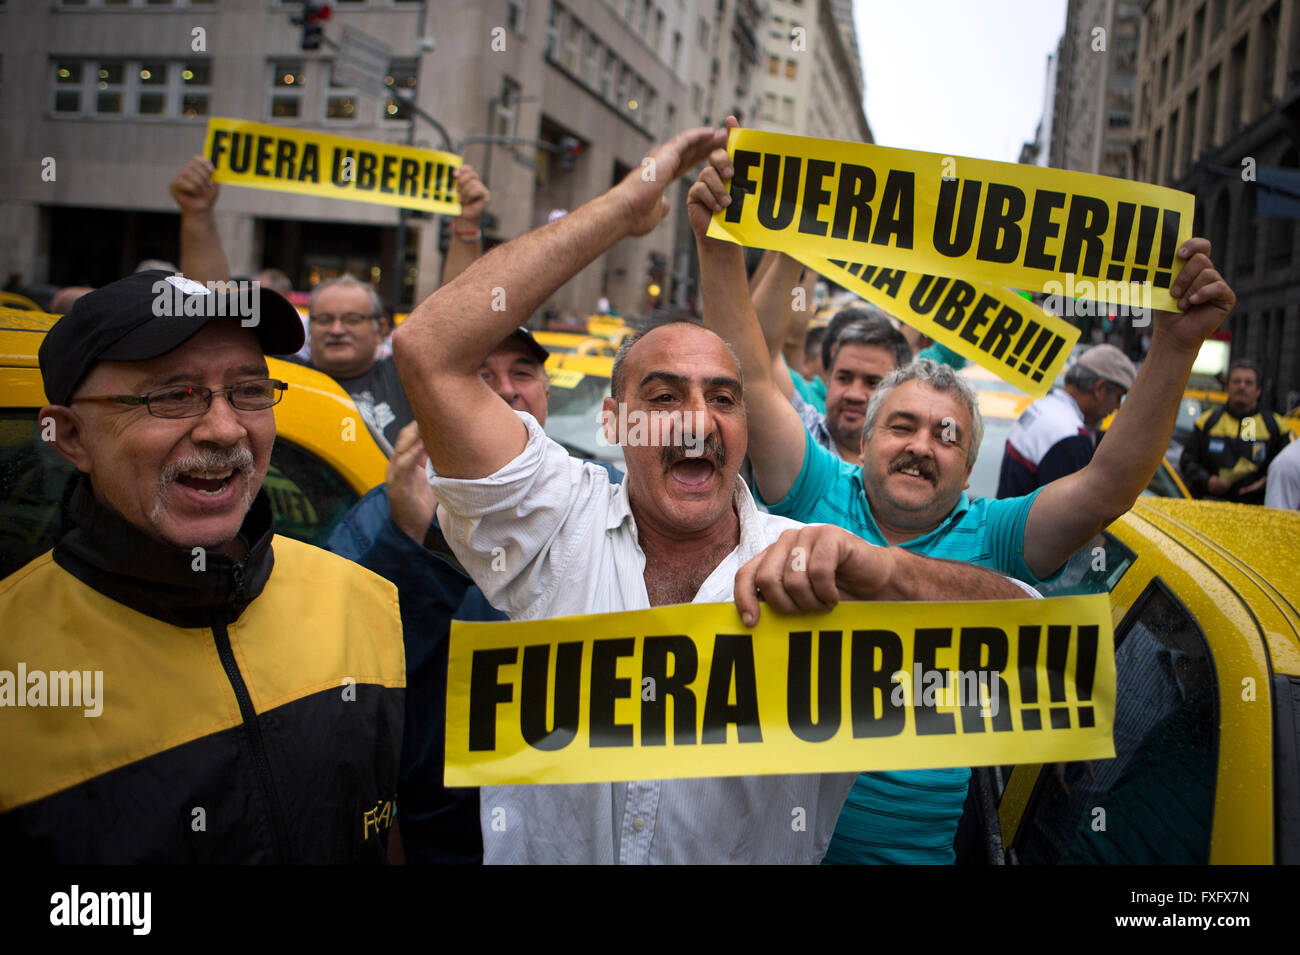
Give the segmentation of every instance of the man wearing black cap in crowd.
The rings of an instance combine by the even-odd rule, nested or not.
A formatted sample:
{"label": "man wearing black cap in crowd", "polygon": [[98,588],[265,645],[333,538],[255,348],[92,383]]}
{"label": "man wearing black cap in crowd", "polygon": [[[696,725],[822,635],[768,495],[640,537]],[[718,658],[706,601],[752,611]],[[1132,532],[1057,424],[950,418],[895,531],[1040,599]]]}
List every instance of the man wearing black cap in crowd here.
{"label": "man wearing black cap in crowd", "polygon": [[382,862],[392,818],[402,728],[404,663],[396,596],[389,583],[325,551],[275,535],[270,505],[262,487],[275,437],[274,406],[288,386],[269,377],[265,354],[290,354],[303,344],[302,326],[291,305],[270,290],[217,290],[156,270],[137,274],[86,295],[50,330],[38,352],[49,404],[38,413],[43,436],[82,473],[66,509],[71,528],[52,550],[0,582],[0,705],[5,706],[0,743],[0,842],[10,860],[61,862]]}

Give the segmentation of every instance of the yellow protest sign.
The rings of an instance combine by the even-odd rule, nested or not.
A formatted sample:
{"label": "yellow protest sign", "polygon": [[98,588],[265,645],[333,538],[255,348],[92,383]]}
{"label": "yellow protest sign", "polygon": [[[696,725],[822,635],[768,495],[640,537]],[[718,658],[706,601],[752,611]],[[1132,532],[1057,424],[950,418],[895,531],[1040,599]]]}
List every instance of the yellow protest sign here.
{"label": "yellow protest sign", "polygon": [[572,783],[784,773],[837,772],[1065,761],[1113,757],[1114,657],[1108,596],[1102,595],[1034,600],[936,603],[843,603],[825,615],[786,616],[766,607],[756,628],[746,630],[732,604],[682,605],[639,611],[523,622],[452,623],[447,686],[445,785]]}
{"label": "yellow protest sign", "polygon": [[868,265],[799,257],[803,264],[1037,398],[1049,392],[1080,335],[1079,329],[1010,291],[995,286]]}
{"label": "yellow protest sign", "polygon": [[255,188],[372,203],[453,215],[460,214],[460,204],[453,174],[462,162],[459,156],[450,153],[214,116],[209,120],[204,153],[214,166],[213,181]]}
{"label": "yellow protest sign", "polygon": [[1167,290],[1183,264],[1174,253],[1191,236],[1194,196],[1158,186],[1076,172],[749,130],[732,130],[727,147],[736,173],[730,183],[731,204],[713,216],[708,235],[748,245],[780,250],[795,257],[814,256],[1012,288],[1061,294],[1124,306],[1177,310]]}

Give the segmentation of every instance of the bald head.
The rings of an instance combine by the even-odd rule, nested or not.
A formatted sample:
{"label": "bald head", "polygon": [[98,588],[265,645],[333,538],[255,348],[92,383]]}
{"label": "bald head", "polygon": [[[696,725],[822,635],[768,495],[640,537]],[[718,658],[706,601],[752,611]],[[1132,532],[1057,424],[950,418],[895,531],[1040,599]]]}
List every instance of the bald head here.
{"label": "bald head", "polygon": [[630,376],[635,374],[634,385],[651,371],[672,372],[671,367],[640,368],[644,364],[658,366],[671,365],[671,357],[679,346],[691,352],[717,350],[719,360],[729,366],[736,380],[744,384],[739,360],[731,346],[714,332],[690,321],[673,321],[655,327],[627,339],[619,349],[613,364],[611,380],[611,397],[622,401]]}

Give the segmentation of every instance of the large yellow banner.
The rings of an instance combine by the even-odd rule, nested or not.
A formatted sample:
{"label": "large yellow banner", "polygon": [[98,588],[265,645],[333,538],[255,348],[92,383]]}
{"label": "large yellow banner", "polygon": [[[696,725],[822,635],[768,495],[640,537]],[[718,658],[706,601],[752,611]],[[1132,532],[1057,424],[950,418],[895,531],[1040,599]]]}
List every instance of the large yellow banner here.
{"label": "large yellow banner", "polygon": [[524,622],[452,623],[448,670],[445,785],[453,786],[590,782],[815,772],[840,772],[1068,761],[1111,757],[1115,675],[1109,600],[1103,595],[1035,600],[934,603],[843,603],[825,615],[787,616],[766,607],[756,628],[744,628],[733,604],[680,605],[649,610]]}
{"label": "large yellow banner", "polygon": [[1191,236],[1194,196],[1158,186],[1076,172],[742,129],[731,131],[728,147],[736,173],[730,183],[731,204],[714,215],[708,235],[744,244],[780,250],[798,258],[812,256],[1044,293],[1074,288],[1073,295],[1116,305],[1178,309],[1167,289],[1183,265],[1174,252]]}
{"label": "large yellow banner", "polygon": [[204,153],[214,166],[213,181],[248,187],[387,205],[451,215],[460,214],[460,203],[453,175],[462,158],[450,153],[214,116],[209,120]]}

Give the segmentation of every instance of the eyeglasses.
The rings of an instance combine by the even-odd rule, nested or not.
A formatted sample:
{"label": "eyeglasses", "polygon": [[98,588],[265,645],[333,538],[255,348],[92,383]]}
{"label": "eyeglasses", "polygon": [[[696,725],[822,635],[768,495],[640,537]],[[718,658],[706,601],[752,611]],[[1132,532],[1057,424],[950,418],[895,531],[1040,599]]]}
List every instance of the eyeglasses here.
{"label": "eyeglasses", "polygon": [[348,329],[356,329],[366,323],[377,320],[378,316],[373,314],[366,314],[355,312],[346,312],[338,315],[327,313],[317,313],[310,315],[309,320],[310,324],[317,327],[324,328],[333,326],[336,321],[341,321]]}
{"label": "eyeglasses", "polygon": [[225,388],[215,390],[200,386],[173,386],[155,390],[143,395],[88,396],[71,399],[75,401],[109,401],[127,405],[144,405],[149,413],[155,417],[172,419],[198,416],[207,412],[215,395],[224,394],[233,408],[243,411],[266,410],[279,403],[288,387],[286,382],[270,378],[247,381]]}

